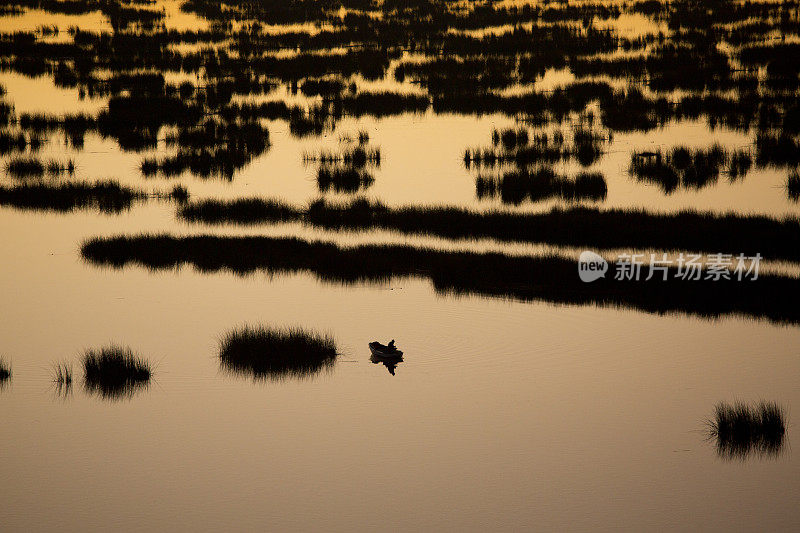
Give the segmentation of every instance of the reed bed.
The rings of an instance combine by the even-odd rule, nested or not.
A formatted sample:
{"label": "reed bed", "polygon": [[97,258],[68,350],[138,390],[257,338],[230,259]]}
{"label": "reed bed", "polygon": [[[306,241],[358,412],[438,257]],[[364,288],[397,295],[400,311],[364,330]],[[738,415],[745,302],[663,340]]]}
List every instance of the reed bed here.
{"label": "reed bed", "polygon": [[18,179],[40,178],[46,175],[57,177],[63,175],[74,175],[76,167],[74,161],[70,160],[64,163],[54,160],[49,160],[43,161],[33,157],[22,157],[9,160],[6,164],[6,172],[11,176]]}
{"label": "reed bed", "polygon": [[380,203],[359,199],[342,205],[318,199],[304,209],[291,206],[278,201],[253,198],[233,201],[209,200],[188,203],[179,209],[178,216],[186,221],[216,224],[252,224],[294,220],[324,229],[365,231],[375,229],[385,229],[415,235],[426,235],[452,239],[469,239],[490,238],[502,241],[536,243],[600,249],[622,249],[626,248],[715,253],[723,250],[751,255],[759,252],[766,258],[800,262],[800,220],[793,218],[777,219],[764,216],[727,214],[723,215],[691,211],[668,214],[651,213],[641,210],[602,210],[586,207],[558,208],[542,213],[514,213],[495,211],[481,213],[454,207],[410,207],[390,208]]}
{"label": "reed bed", "polygon": [[44,183],[27,183],[16,186],[8,186],[0,185],[0,205],[5,205],[21,209],[35,209],[62,212],[67,212],[79,209],[95,209],[104,213],[117,213],[130,209],[135,202],[144,200],[149,196],[145,192],[129,188],[112,181],[103,181],[96,183],[75,182],[54,184]]}
{"label": "reed bed", "polygon": [[136,355],[130,348],[113,345],[96,350],[87,350],[83,356],[84,380],[84,387],[90,394],[97,394],[106,399],[119,399],[132,396],[135,392],[148,386],[152,373],[151,363]]}
{"label": "reed bed", "polygon": [[649,280],[616,280],[618,266],[611,262],[606,277],[589,284],[579,281],[575,260],[558,257],[507,256],[503,254],[442,251],[408,246],[378,245],[343,247],[324,242],[309,242],[293,238],[196,236],[140,235],[90,239],[82,244],[81,253],[85,260],[95,265],[121,268],[127,265],[137,265],[156,270],[173,270],[188,264],[205,273],[227,271],[242,275],[260,272],[270,274],[309,273],[323,281],[343,284],[362,283],[386,283],[393,279],[410,276],[429,279],[438,292],[578,305],[593,305],[628,308],[653,313],[686,313],[708,318],[735,315],[790,324],[800,324],[800,310],[794,298],[796,279],[792,277],[760,274],[757,281],[729,279],[688,281],[679,279],[675,267],[667,271],[668,280],[662,281],[660,274]]}
{"label": "reed bed", "polygon": [[790,200],[797,202],[800,198],[800,174],[796,168],[789,175],[787,179],[787,194]]}
{"label": "reed bed", "polygon": [[53,382],[59,386],[70,387],[73,381],[73,368],[71,363],[67,362],[58,362],[53,365],[52,373],[53,377]]}
{"label": "reed bed", "polygon": [[536,202],[554,198],[572,202],[592,201],[597,202],[604,200],[607,194],[607,186],[603,174],[583,172],[579,173],[573,178],[558,175],[549,168],[545,167],[530,171],[519,171],[506,173],[499,177],[485,176],[477,176],[476,181],[476,193],[479,198],[491,198],[499,196],[503,203],[519,204],[526,200]]}
{"label": "reed bed", "polygon": [[10,379],[12,374],[11,366],[9,362],[4,359],[5,358],[0,357],[0,383],[4,382]]}
{"label": "reed bed", "polygon": [[338,193],[355,193],[360,190],[369,188],[375,181],[374,177],[368,172],[358,168],[334,166],[335,167],[323,166],[318,169],[317,176],[317,184],[320,192],[327,192],[331,190]]}
{"label": "reed bed", "polygon": [[255,380],[278,380],[288,377],[307,377],[315,375],[322,370],[331,368],[338,356],[334,339],[328,335],[321,335],[298,328],[271,328],[260,326],[243,326],[227,333],[221,340],[219,354],[221,368],[231,374],[252,376]]}
{"label": "reed bed", "polygon": [[731,180],[743,178],[752,166],[752,160],[748,152],[740,151],[729,153],[717,144],[707,149],[693,150],[680,146],[663,155],[662,151],[650,152],[636,152],[632,154],[629,172],[640,181],[657,184],[667,195],[680,188],[696,190],[717,182],[721,172],[727,166]]}
{"label": "reed bed", "polygon": [[709,438],[715,441],[718,455],[723,458],[743,460],[751,456],[766,457],[777,457],[781,452],[785,441],[786,429],[786,410],[776,403],[762,401],[752,405],[741,402],[716,404],[714,417],[708,421],[709,430]]}

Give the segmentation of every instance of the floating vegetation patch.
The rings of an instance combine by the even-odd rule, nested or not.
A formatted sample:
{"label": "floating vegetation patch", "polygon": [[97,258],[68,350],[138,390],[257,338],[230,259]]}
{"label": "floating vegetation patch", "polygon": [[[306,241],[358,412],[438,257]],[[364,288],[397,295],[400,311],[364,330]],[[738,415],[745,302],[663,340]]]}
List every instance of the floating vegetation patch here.
{"label": "floating vegetation patch", "polygon": [[133,353],[129,348],[112,345],[98,350],[89,350],[83,355],[84,379],[84,388],[88,393],[98,395],[103,398],[113,400],[128,398],[138,391],[147,387],[151,377],[152,371],[150,363]]}
{"label": "floating vegetation patch", "polygon": [[199,271],[207,273],[227,271],[243,275],[259,271],[271,274],[308,272],[327,282],[344,283],[384,283],[407,276],[428,278],[438,292],[568,304],[629,308],[652,313],[686,313],[704,317],[732,315],[767,319],[779,323],[800,324],[800,310],[794,297],[797,280],[792,277],[759,274],[758,280],[746,279],[738,281],[735,275],[717,280],[706,278],[691,281],[681,278],[676,268],[671,267],[649,280],[624,278],[623,266],[611,262],[607,276],[589,284],[580,281],[575,260],[557,257],[530,257],[488,253],[453,252],[394,245],[366,245],[354,247],[340,247],[331,243],[305,241],[293,238],[199,236],[140,235],[90,239],[81,246],[82,257],[93,264],[119,268],[129,265],[139,265],[152,269],[174,270],[183,265],[191,265]]}
{"label": "floating vegetation patch", "polygon": [[219,356],[221,368],[225,371],[237,375],[251,376],[256,380],[278,380],[290,377],[298,378],[309,377],[333,366],[337,353],[334,339],[328,335],[320,335],[297,328],[275,328],[244,326],[226,333],[221,342]]}
{"label": "floating vegetation patch", "polygon": [[179,209],[178,216],[186,221],[216,224],[250,224],[291,221],[300,221],[323,229],[364,231],[383,229],[416,235],[427,235],[452,239],[470,239],[489,238],[504,241],[522,242],[601,249],[653,249],[683,252],[702,252],[715,253],[721,250],[732,250],[750,255],[760,253],[766,258],[800,262],[800,220],[794,218],[778,219],[754,215],[718,214],[688,211],[671,214],[651,213],[641,210],[602,210],[584,207],[558,208],[542,213],[514,213],[494,211],[483,213],[452,207],[410,207],[390,208],[380,203],[360,199],[344,204],[316,200],[305,210],[277,201],[252,198],[231,201],[209,200],[189,203]]}
{"label": "floating vegetation patch", "polygon": [[786,438],[786,416],[784,408],[774,402],[761,402],[751,405],[740,402],[732,403],[720,403],[716,406],[713,418],[708,421],[708,428],[709,439],[715,442],[718,455],[725,460],[744,460],[751,457],[774,458],[781,454]]}

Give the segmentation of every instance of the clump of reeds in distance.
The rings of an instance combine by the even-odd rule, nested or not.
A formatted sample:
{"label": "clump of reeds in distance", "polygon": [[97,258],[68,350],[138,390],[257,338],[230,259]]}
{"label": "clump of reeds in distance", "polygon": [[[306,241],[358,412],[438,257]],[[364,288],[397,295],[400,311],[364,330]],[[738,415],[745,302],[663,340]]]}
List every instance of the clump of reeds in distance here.
{"label": "clump of reeds in distance", "polygon": [[53,365],[53,381],[58,384],[67,385],[71,384],[73,379],[73,374],[72,365],[67,362],[60,362]]}
{"label": "clump of reeds in distance", "polygon": [[709,438],[715,440],[718,455],[725,459],[738,459],[743,460],[751,456],[766,457],[776,457],[780,454],[785,441],[786,428],[785,430],[786,416],[784,408],[774,402],[762,401],[752,405],[737,401],[732,404],[722,402],[716,405],[713,419],[708,421],[709,431]]}
{"label": "clump of reeds in distance", "polygon": [[9,363],[4,359],[0,357],[0,386],[11,378],[11,367]]}
{"label": "clump of reeds in distance", "polygon": [[800,199],[800,172],[796,169],[788,176],[787,183],[787,191],[789,199],[796,202]]}
{"label": "clump of reeds in distance", "polygon": [[115,345],[111,345],[97,350],[87,350],[83,356],[84,376],[84,386],[87,392],[100,395],[104,399],[119,399],[132,396],[134,392],[147,386],[151,377],[152,371],[150,363],[137,355],[129,348]]}
{"label": "clump of reeds in distance", "polygon": [[68,362],[58,362],[53,365],[53,381],[55,388],[55,395],[61,398],[65,398],[69,396],[72,390],[73,376],[73,371],[72,364]]}
{"label": "clump of reeds in distance", "polygon": [[33,157],[21,157],[12,159],[6,163],[6,172],[13,177],[18,179],[39,178],[47,174],[53,176],[59,176],[63,174],[73,175],[75,172],[75,164],[72,160],[62,163],[54,160],[42,161]]}
{"label": "clump of reeds in distance", "polygon": [[96,183],[86,183],[80,182],[52,184],[39,182],[29,183],[11,187],[0,185],[0,205],[6,205],[21,209],[36,209],[61,212],[68,212],[78,209],[96,209],[104,213],[117,213],[131,208],[135,201],[146,199],[147,194],[142,191],[123,186],[113,181],[104,181]]}
{"label": "clump of reeds in distance", "polygon": [[327,368],[331,368],[337,355],[335,340],[329,335],[321,335],[298,328],[271,328],[260,326],[242,326],[227,333],[221,341],[219,355],[221,368],[225,371],[234,374],[251,376],[257,380],[278,380],[289,377],[309,377]]}

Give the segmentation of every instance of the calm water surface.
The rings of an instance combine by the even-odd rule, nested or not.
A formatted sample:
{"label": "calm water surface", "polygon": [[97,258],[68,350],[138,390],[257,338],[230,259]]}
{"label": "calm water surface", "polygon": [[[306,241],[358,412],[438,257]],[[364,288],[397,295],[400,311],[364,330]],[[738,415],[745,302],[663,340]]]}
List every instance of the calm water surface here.
{"label": "calm water surface", "polygon": [[[272,275],[201,272],[191,266],[154,270],[134,265],[112,270],[83,260],[80,247],[88,238],[142,233],[293,236],[347,245],[386,243],[522,255],[576,255],[578,250],[544,243],[460,242],[386,232],[329,232],[295,223],[246,226],[189,224],[177,218],[175,203],[151,199],[115,215],[80,209],[67,213],[0,205],[0,340],[0,355],[11,364],[13,378],[0,385],[2,411],[0,469],[3,531],[93,530],[462,531],[576,530],[793,531],[800,528],[800,469],[793,451],[800,398],[800,328],[727,314],[713,320],[682,313],[660,315],[619,308],[448,294],[422,276],[343,284],[300,271]],[[758,135],[797,139],[797,130],[784,120],[798,88],[757,61],[740,74],[710,76],[707,87],[691,86],[692,73],[666,88],[658,84],[661,66],[650,66],[645,76],[579,74],[575,61],[584,55],[565,51],[572,64],[545,59],[542,72],[490,84],[490,94],[549,94],[587,80],[643,90],[644,97],[729,96],[742,102],[751,93],[730,81],[753,76],[764,101],[776,102],[778,117],[737,128],[706,109],[697,116],[674,116],[660,124],[622,128],[600,96],[558,118],[554,109],[538,119],[530,106],[523,112],[437,108],[487,82],[478,69],[395,76],[402,63],[424,63],[436,55],[418,43],[465,24],[478,35],[513,31],[507,20],[446,23],[432,15],[431,27],[408,31],[418,48],[382,40],[393,53],[376,76],[364,59],[351,72],[288,73],[277,65],[256,73],[274,84],[263,92],[244,88],[205,113],[228,126],[223,110],[233,102],[282,102],[306,112],[330,100],[291,89],[305,80],[339,80],[362,93],[412,94],[431,99],[425,109],[390,113],[380,107],[328,120],[322,130],[298,136],[296,118],[259,117],[256,122],[268,131],[269,147],[248,152],[229,177],[195,171],[144,176],[142,162],[166,160],[191,142],[170,142],[186,124],[157,124],[154,138],[132,148],[127,132],[146,137],[152,130],[90,128],[76,147],[62,127],[26,128],[25,116],[101,115],[142,88],[132,81],[105,95],[98,81],[136,72],[162,73],[167,87],[188,81],[199,94],[225,79],[208,65],[197,70],[140,65],[122,52],[103,49],[82,72],[72,49],[29,49],[15,32],[32,32],[36,43],[77,43],[67,28],[154,40],[166,30],[135,23],[121,28],[115,15],[92,9],[74,13],[24,0],[16,13],[0,13],[0,84],[13,111],[0,131],[23,134],[25,147],[0,153],[6,171],[0,183],[9,190],[25,182],[8,171],[10,161],[30,157],[75,162],[75,174],[31,180],[51,184],[108,179],[152,193],[180,184],[198,199],[273,198],[301,207],[320,197],[343,202],[362,197],[392,206],[453,206],[478,211],[536,212],[579,206],[670,213],[686,210],[797,218],[800,208],[788,185],[800,157],[769,158]],[[605,137],[592,162],[566,158],[546,166],[569,179],[582,172],[600,173],[607,189],[601,198],[506,201],[476,194],[476,177],[526,171],[525,166],[465,166],[465,150],[503,150],[491,134],[508,128],[552,136],[585,128]],[[333,368],[305,378],[259,381],[220,370],[219,343],[224,334],[241,324],[302,327],[334,336],[340,354]],[[659,33],[702,59],[713,56],[703,37],[731,47],[729,70],[736,73],[742,48],[798,42],[796,6],[782,27],[779,13],[761,17],[780,38],[720,36],[753,19],[714,22],[717,33],[679,37],[675,17],[628,10],[617,16],[596,15],[590,26],[628,40]],[[719,456],[706,426],[718,402],[774,400],[787,410],[787,439],[777,455],[730,460]],[[731,177],[726,160],[715,176],[666,191],[663,184],[636,179],[630,170],[637,153],[660,151],[665,162],[672,149],[708,150],[713,146],[752,157],[745,177]],[[147,389],[114,402],[86,393],[82,386],[81,353],[113,342],[130,347],[154,364],[154,376]],[[358,145],[359,131],[381,152],[380,165],[366,166],[375,182],[352,193],[319,190],[318,165],[302,156],[326,150],[337,154]],[[231,39],[170,43],[169,50],[223,48],[245,54],[232,36],[246,20],[224,28],[203,1],[181,12],[179,1],[127,6],[164,12],[164,28],[197,31],[216,28]],[[317,34],[321,28],[362,28],[363,22],[313,14],[304,21],[263,14],[261,35]],[[394,338],[406,355],[393,374],[371,361],[367,342]],[[465,53],[449,40],[443,58],[527,57],[537,47],[481,55]],[[587,58],[659,54],[657,41],[637,50],[585,48]],[[54,362],[71,361],[77,377],[71,390],[58,389],[51,379]],[[565,25],[583,29],[558,44],[566,50],[586,31],[582,15],[568,16]],[[59,60],[74,68],[79,81],[64,84],[53,71]],[[304,46],[259,51],[268,58],[302,54]],[[58,35],[44,35],[37,27],[58,25]],[[36,59],[49,65],[45,72],[30,72]],[[796,281],[797,263],[780,266]],[[29,145],[36,133],[44,139],[38,150]],[[522,28],[543,25],[527,16]],[[404,16],[381,12],[391,22]]]}

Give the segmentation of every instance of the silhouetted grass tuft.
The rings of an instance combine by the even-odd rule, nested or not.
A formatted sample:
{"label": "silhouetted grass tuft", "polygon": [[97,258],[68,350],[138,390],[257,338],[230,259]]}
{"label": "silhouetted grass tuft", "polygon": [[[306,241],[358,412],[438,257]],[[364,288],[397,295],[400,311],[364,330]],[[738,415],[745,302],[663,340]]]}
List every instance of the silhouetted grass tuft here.
{"label": "silhouetted grass tuft", "polygon": [[42,177],[45,173],[45,165],[38,159],[30,157],[23,158],[16,158],[11,160],[6,163],[6,172],[10,175],[16,178],[21,179],[36,177]]}
{"label": "silhouetted grass tuft", "polygon": [[800,200],[800,174],[796,168],[790,174],[787,179],[787,192],[788,196],[792,201],[796,201]]}
{"label": "silhouetted grass tuft", "polygon": [[256,198],[240,199],[225,202],[212,199],[188,203],[179,208],[179,217],[190,222],[200,222],[216,224],[231,223],[231,217],[235,216],[236,222],[243,224],[257,224],[267,221],[278,222],[299,220],[303,216],[300,211],[289,205],[277,200],[264,200]]}
{"label": "silhouetted grass tuft", "polygon": [[172,199],[181,204],[188,202],[190,196],[187,188],[180,185],[175,185],[167,196]]}
{"label": "silhouetted grass tuft", "polygon": [[326,192],[332,189],[335,193],[354,193],[360,190],[369,188],[375,181],[374,177],[367,171],[358,168],[348,167],[338,167],[323,166],[318,169],[317,176],[317,181],[318,189],[322,192]]}
{"label": "silhouetted grass tuft", "polygon": [[68,386],[73,382],[73,374],[72,365],[67,362],[60,362],[53,365],[53,381],[58,384]]}
{"label": "silhouetted grass tuft", "polygon": [[226,371],[236,374],[252,376],[256,379],[281,379],[287,377],[304,377],[313,375],[325,368],[331,368],[337,355],[334,339],[327,335],[322,336],[297,328],[284,328],[280,329],[244,326],[227,333],[221,342],[219,355],[221,367]]}
{"label": "silhouetted grass tuft", "polygon": [[0,205],[7,205],[22,209],[37,209],[64,212],[80,209],[96,209],[105,213],[116,213],[129,209],[135,201],[146,199],[147,193],[129,188],[112,181],[105,181],[92,184],[79,182],[55,184],[39,183],[26,183],[18,186],[10,187],[0,185]]}
{"label": "silhouetted grass tuft", "polygon": [[0,357],[0,382],[4,382],[10,379],[11,375],[11,367],[9,363],[4,359]]}
{"label": "silhouetted grass tuft", "polygon": [[733,404],[719,403],[715,408],[714,418],[709,421],[709,437],[715,439],[718,455],[726,459],[738,459],[743,460],[752,455],[763,457],[774,457],[780,454],[785,438],[785,410],[776,403],[763,401],[751,406],[739,401]]}
{"label": "silhouetted grass tuft", "polygon": [[131,396],[139,389],[147,386],[152,373],[150,364],[132,352],[129,348],[113,345],[97,350],[88,350],[84,355],[83,362],[85,375],[84,380],[84,385],[87,392],[97,394],[107,399],[117,399]]}

